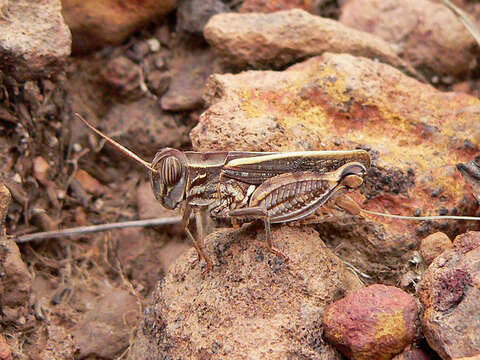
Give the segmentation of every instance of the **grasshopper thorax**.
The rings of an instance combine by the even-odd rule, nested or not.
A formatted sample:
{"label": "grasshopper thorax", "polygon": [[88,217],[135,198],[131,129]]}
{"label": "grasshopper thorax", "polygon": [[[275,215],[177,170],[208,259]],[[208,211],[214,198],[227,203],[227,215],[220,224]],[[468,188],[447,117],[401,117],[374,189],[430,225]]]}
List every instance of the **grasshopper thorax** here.
{"label": "grasshopper thorax", "polygon": [[151,186],[156,199],[161,202],[163,206],[169,209],[174,209],[185,199],[185,191],[187,180],[187,176],[186,157],[181,151],[169,148],[165,148],[156,154],[152,162],[152,167],[154,171],[150,171]]}

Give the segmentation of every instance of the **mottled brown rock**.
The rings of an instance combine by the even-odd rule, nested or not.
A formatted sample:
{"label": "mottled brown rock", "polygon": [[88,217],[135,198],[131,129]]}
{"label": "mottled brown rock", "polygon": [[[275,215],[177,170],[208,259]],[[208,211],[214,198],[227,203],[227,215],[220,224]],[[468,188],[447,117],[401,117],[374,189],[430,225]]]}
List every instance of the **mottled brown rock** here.
{"label": "mottled brown rock", "polygon": [[243,13],[245,12],[268,13],[285,10],[288,10],[296,8],[302,9],[311,13],[316,13],[316,10],[326,1],[322,0],[314,0],[316,1],[308,0],[272,0],[268,1],[262,0],[245,0],[239,8],[239,12]]}
{"label": "mottled brown rock", "polygon": [[128,346],[130,333],[138,318],[139,305],[137,304],[138,299],[125,290],[117,289],[112,289],[109,293],[92,304],[89,311],[87,311],[79,323],[75,325],[71,332],[75,342],[79,348],[79,357],[82,358],[88,355],[95,355],[104,358],[113,358]]}
{"label": "mottled brown rock", "polygon": [[60,0],[33,1],[25,0],[7,1],[5,8],[0,13],[0,70],[14,77],[19,81],[25,81],[53,75],[62,69],[66,59],[70,55],[71,45],[71,37],[70,32],[62,17]]}
{"label": "mottled brown rock", "polygon": [[189,141],[187,135],[188,130],[186,126],[177,121],[174,115],[166,113],[162,110],[159,103],[154,99],[145,97],[135,102],[124,104],[119,103],[114,105],[100,125],[108,135],[113,137],[122,144],[150,161],[156,152],[162,148],[167,147],[180,148]]}
{"label": "mottled brown rock", "polygon": [[478,53],[478,46],[475,40],[464,26],[447,7],[442,4],[427,0],[409,0],[405,1],[387,0],[350,0],[342,8],[340,22],[353,28],[375,34],[399,48],[402,57],[418,69],[441,73],[458,74],[467,72]]}
{"label": "mottled brown rock", "polygon": [[424,334],[430,346],[444,359],[453,359],[472,356],[480,354],[480,334],[479,330],[480,316],[480,273],[478,267],[480,260],[480,232],[469,232],[457,237],[454,241],[453,249],[446,250],[432,262],[418,288],[418,295],[425,309],[422,321]]}
{"label": "mottled brown rock", "polygon": [[305,11],[297,9],[268,14],[252,13],[241,14],[233,13],[220,14],[212,17],[204,29],[204,36],[223,61],[231,66],[242,68],[249,66],[260,69],[283,68],[293,63],[325,52],[342,53],[347,53],[379,60],[397,67],[406,69],[408,65],[400,59],[390,45],[378,37],[364,32],[360,32],[349,28],[336,21],[312,15]]}
{"label": "mottled brown rock", "polygon": [[[263,71],[249,71],[234,75],[229,74],[212,76],[206,86],[205,98],[209,108],[201,115],[199,123],[190,133],[195,150],[230,150],[275,151],[368,149],[374,161],[361,190],[351,195],[363,208],[403,215],[426,214],[453,213],[474,216],[478,211],[478,205],[471,193],[471,189],[456,170],[455,164],[471,159],[473,150],[464,143],[480,144],[480,100],[467,94],[441,92],[406,76],[390,66],[362,58],[344,54],[326,54],[293,66],[283,72]],[[328,234],[335,246],[341,245],[341,251],[353,264],[382,281],[389,279],[397,283],[399,274],[405,272],[404,266],[414,256],[413,251],[425,236],[440,230],[452,238],[467,226],[476,227],[477,223],[435,222],[423,223],[364,215],[364,220],[349,220],[345,226],[340,220],[316,225],[322,234]]]}
{"label": "mottled brown rock", "polygon": [[383,285],[377,284],[356,291],[349,294],[344,298],[328,306],[325,310],[323,317],[323,324],[326,338],[331,342],[346,356],[350,359],[361,360],[375,359],[380,360],[387,360],[399,353],[413,341],[417,333],[419,324],[418,320],[419,310],[417,303],[413,297],[400,289]]}
{"label": "mottled brown rock", "polygon": [[160,97],[165,94],[168,89],[171,80],[171,76],[169,73],[162,71],[153,71],[148,74],[146,79],[146,83],[150,91],[156,95]]}
{"label": "mottled brown rock", "polygon": [[428,236],[421,241],[420,248],[420,253],[424,260],[427,265],[430,265],[431,262],[444,251],[453,247],[452,242],[447,235],[441,232],[437,232]]}
{"label": "mottled brown rock", "polygon": [[11,200],[11,194],[9,190],[5,185],[6,184],[1,183],[0,186],[0,237],[2,237],[6,236],[6,230],[5,221],[8,214],[8,208],[10,204]]}
{"label": "mottled brown rock", "polygon": [[188,242],[188,238],[187,241],[172,241],[171,239],[167,242],[156,252],[156,257],[157,263],[162,269],[165,274],[169,269],[175,262],[177,258],[188,251],[191,247],[191,243]]}
{"label": "mottled brown rock", "polygon": [[63,7],[62,11],[66,22],[72,31],[73,47],[73,52],[87,52],[108,44],[115,45],[119,44],[125,40],[131,33],[154,19],[167,14],[176,8],[177,0],[148,0],[144,1],[114,0],[99,1],[93,0],[62,0]]}
{"label": "mottled brown rock", "polygon": [[54,325],[47,325],[43,336],[45,337],[42,349],[38,348],[29,354],[32,360],[66,360],[73,359],[78,350],[72,338],[72,334],[63,327]]}
{"label": "mottled brown rock", "polygon": [[0,272],[3,276],[0,276],[0,303],[3,309],[7,308],[14,308],[25,305],[30,296],[32,281],[31,276],[26,265],[22,260],[19,249],[13,240],[7,238],[4,226],[4,221],[7,214],[9,204],[11,200],[11,196],[9,191],[4,184],[0,184]]}
{"label": "mottled brown rock", "polygon": [[198,36],[203,36],[203,28],[211,17],[217,14],[231,11],[228,5],[227,5],[220,0],[180,0],[178,4],[177,13],[177,30]]}
{"label": "mottled brown rock", "polygon": [[203,107],[203,91],[207,78],[215,71],[214,55],[210,48],[189,47],[188,51],[182,50],[171,62],[172,69],[170,73],[171,79],[168,90],[161,98],[161,106],[163,110],[170,111],[188,111],[197,109]]}
{"label": "mottled brown rock", "polygon": [[392,358],[392,360],[432,360],[432,357],[425,351],[421,349],[406,349],[401,353]]}
{"label": "mottled brown rock", "polygon": [[101,74],[107,86],[112,93],[124,98],[131,100],[139,99],[143,94],[141,87],[142,71],[139,65],[136,64],[131,60],[124,56],[119,56],[109,61],[103,69],[102,68]]}
{"label": "mottled brown rock", "polygon": [[146,308],[143,321],[139,330],[129,359],[191,358],[226,359],[269,359],[306,358],[341,360],[340,355],[322,339],[321,316],[326,305],[361,285],[356,277],[345,269],[340,259],[327,249],[314,230],[280,226],[273,226],[273,243],[291,258],[288,263],[267,251],[263,242],[263,227],[246,226],[238,230],[230,229],[216,232],[206,238],[206,253],[211,256],[214,263],[212,271],[202,280],[201,275],[204,266],[194,265],[197,256],[193,249],[179,258],[155,289],[150,305]]}

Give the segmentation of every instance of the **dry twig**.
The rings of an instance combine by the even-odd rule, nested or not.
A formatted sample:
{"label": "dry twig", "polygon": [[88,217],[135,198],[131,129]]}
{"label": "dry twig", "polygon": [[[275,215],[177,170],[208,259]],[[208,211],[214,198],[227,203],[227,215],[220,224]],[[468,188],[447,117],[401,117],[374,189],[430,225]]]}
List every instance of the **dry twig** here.
{"label": "dry twig", "polygon": [[144,220],[130,221],[120,222],[98,225],[86,226],[71,228],[55,231],[42,232],[12,237],[16,243],[22,243],[39,240],[63,237],[69,237],[81,235],[94,232],[106,231],[108,230],[133,227],[160,226],[179,224],[183,219],[179,216],[178,217],[164,218],[156,218]]}

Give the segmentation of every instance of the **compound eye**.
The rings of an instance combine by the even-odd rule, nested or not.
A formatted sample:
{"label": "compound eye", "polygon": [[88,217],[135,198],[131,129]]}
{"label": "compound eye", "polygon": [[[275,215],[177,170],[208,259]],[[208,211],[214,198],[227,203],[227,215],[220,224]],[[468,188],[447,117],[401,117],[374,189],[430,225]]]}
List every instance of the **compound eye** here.
{"label": "compound eye", "polygon": [[168,186],[172,186],[176,184],[180,180],[182,173],[182,165],[179,159],[173,156],[169,156],[162,161],[160,172],[164,183]]}
{"label": "compound eye", "polygon": [[360,187],[363,183],[363,178],[360,176],[353,174],[349,174],[344,177],[342,181],[344,185],[350,188],[354,189]]}
{"label": "compound eye", "polygon": [[354,163],[347,166],[343,169],[341,181],[346,187],[354,189],[360,187],[363,183],[363,178],[366,172],[365,168],[362,164],[358,163]]}

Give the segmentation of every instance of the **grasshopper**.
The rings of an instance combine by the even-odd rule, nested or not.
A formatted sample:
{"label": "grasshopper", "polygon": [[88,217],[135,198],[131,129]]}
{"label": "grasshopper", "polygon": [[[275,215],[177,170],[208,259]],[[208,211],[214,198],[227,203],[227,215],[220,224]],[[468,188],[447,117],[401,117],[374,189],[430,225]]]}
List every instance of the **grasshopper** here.
{"label": "grasshopper", "polygon": [[[365,150],[331,151],[273,152],[218,151],[204,152],[188,151],[184,152],[168,147],[157,152],[151,164],[144,160],[101,132],[80,116],[76,114],[88,127],[116,148],[149,170],[152,189],[155,197],[165,208],[171,209],[182,208],[182,223],[186,233],[196,248],[199,260],[204,259],[206,263],[206,269],[203,274],[208,273],[212,267],[212,263],[204,251],[204,239],[206,235],[206,223],[208,214],[214,219],[230,218],[235,225],[237,218],[252,220],[259,219],[264,221],[266,245],[269,251],[288,260],[287,256],[273,246],[271,236],[271,224],[290,222],[304,219],[312,214],[329,201],[360,187],[371,164],[370,156]],[[195,239],[188,228],[192,211],[195,216],[197,229],[197,238]],[[337,203],[342,208],[345,204]]]}

